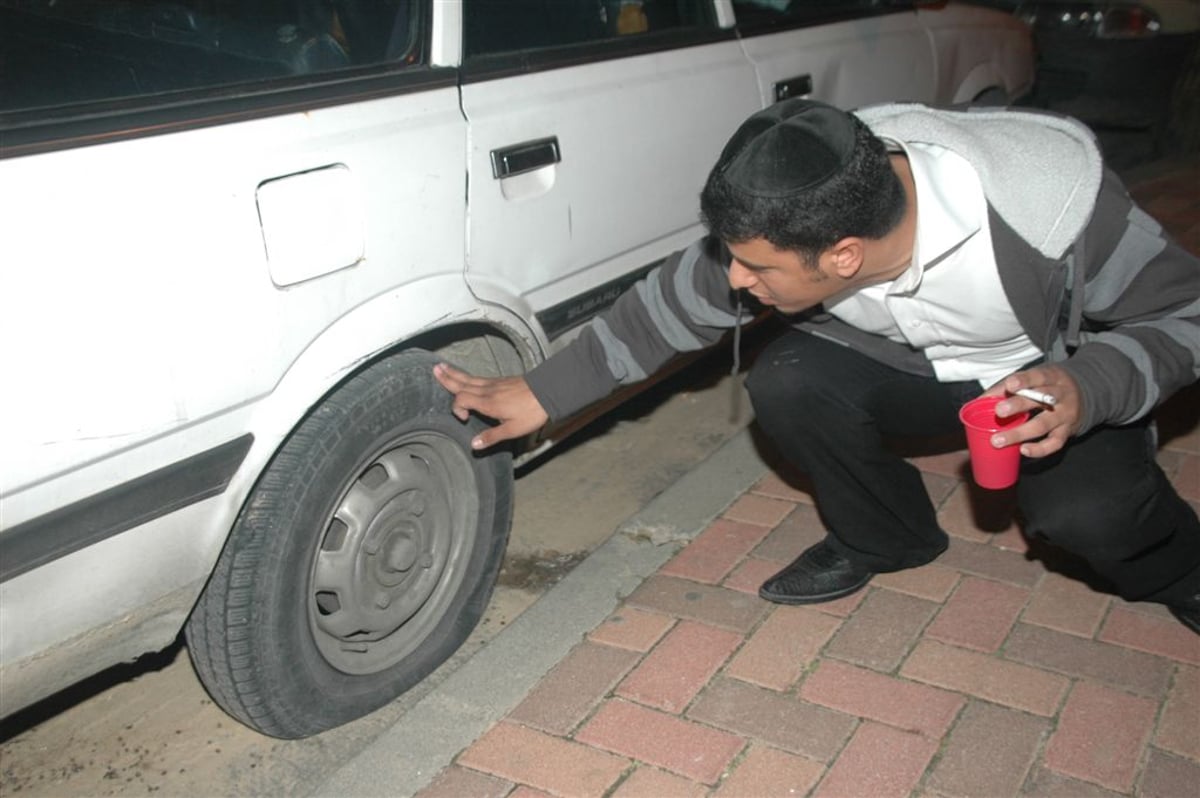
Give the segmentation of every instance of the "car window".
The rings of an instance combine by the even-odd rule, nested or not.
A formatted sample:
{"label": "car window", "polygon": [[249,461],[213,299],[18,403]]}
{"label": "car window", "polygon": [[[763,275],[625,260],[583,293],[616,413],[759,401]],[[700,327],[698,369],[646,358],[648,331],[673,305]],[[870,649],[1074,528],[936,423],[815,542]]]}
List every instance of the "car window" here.
{"label": "car window", "polygon": [[623,40],[670,31],[692,30],[712,27],[711,0],[471,0],[464,4],[464,50],[467,57],[499,54],[606,41]]}
{"label": "car window", "polygon": [[753,25],[758,22],[777,25],[810,24],[876,14],[901,8],[902,4],[887,0],[732,0],[738,25]]}
{"label": "car window", "polygon": [[412,63],[418,60],[415,0],[95,0],[0,0],[0,37],[4,41],[0,59],[0,112],[218,87],[275,78],[312,75],[387,62]]}

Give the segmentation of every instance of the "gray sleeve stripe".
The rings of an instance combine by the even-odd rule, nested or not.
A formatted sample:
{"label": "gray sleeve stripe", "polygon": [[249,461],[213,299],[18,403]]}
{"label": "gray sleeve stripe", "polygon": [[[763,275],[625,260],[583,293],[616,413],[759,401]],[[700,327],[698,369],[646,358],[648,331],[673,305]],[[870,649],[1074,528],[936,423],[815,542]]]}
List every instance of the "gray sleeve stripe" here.
{"label": "gray sleeve stripe", "polygon": [[1142,416],[1149,413],[1157,403],[1160,392],[1158,384],[1152,377],[1153,371],[1152,361],[1147,351],[1137,340],[1124,336],[1105,336],[1103,342],[1122,353],[1131,361],[1138,372],[1143,375],[1146,392],[1146,396],[1141,407],[1124,419],[1114,419],[1114,423],[1122,423]]}
{"label": "gray sleeve stripe", "polygon": [[655,269],[643,280],[636,284],[636,289],[644,307],[656,329],[670,346],[678,351],[690,351],[702,348],[704,344],[688,330],[685,324],[668,307],[661,287],[662,268]]}
{"label": "gray sleeve stripe", "polygon": [[1127,217],[1130,223],[1147,231],[1155,235],[1162,235],[1162,228],[1158,220],[1151,216],[1134,203],[1131,207]]}
{"label": "gray sleeve stripe", "polygon": [[674,276],[674,286],[676,295],[682,308],[695,323],[707,326],[726,328],[734,326],[737,320],[736,315],[716,307],[703,299],[694,287],[694,272],[702,251],[702,243],[698,241],[692,244],[682,255]]}
{"label": "gray sleeve stripe", "polygon": [[[1152,224],[1155,229],[1148,229],[1137,216],[1151,219],[1135,207],[1130,214],[1130,222],[1117,245],[1098,273],[1089,282],[1085,310],[1093,312],[1107,309],[1116,303],[1128,288],[1133,279],[1141,272],[1141,267],[1162,252],[1167,242],[1160,235],[1161,229],[1156,223]],[[1129,269],[1130,263],[1138,265],[1136,269]]]}
{"label": "gray sleeve stripe", "polygon": [[1194,354],[1200,352],[1200,327],[1194,319],[1168,318],[1150,322],[1127,325],[1131,329],[1137,328],[1154,330],[1168,337],[1175,343],[1193,353],[1192,371],[1194,377],[1200,378],[1200,358]]}
{"label": "gray sleeve stripe", "polygon": [[633,356],[626,344],[619,340],[603,318],[597,318],[591,323],[592,329],[600,343],[605,354],[607,366],[615,379],[622,384],[631,384],[647,378],[646,374]]}

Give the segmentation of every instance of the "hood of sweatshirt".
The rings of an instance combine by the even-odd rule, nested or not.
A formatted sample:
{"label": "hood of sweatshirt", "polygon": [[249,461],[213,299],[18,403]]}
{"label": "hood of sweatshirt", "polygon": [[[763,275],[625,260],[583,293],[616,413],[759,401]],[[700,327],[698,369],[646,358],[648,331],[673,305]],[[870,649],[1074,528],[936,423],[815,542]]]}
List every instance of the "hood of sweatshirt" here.
{"label": "hood of sweatshirt", "polygon": [[964,157],[976,169],[989,204],[1019,235],[1048,257],[1060,258],[1077,238],[1089,220],[1103,175],[1103,161],[1095,137],[1085,125],[1068,118],[1036,111],[985,108],[957,111],[933,109],[922,105],[901,103],[867,107],[853,112],[878,136],[896,141],[926,143],[945,147]]}

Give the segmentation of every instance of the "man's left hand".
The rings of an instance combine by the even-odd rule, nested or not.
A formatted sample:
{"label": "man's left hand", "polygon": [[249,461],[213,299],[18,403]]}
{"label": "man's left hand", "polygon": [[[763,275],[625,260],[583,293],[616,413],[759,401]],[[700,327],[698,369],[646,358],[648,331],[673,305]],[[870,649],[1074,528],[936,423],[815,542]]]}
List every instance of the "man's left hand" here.
{"label": "man's left hand", "polygon": [[[1022,456],[1034,458],[1044,457],[1060,450],[1077,430],[1081,412],[1081,397],[1077,383],[1068,372],[1057,366],[1043,366],[1012,374],[986,391],[985,395],[1007,396],[996,408],[996,412],[1001,418],[1027,411],[1038,410],[1027,422],[1017,427],[993,435],[992,442],[997,448],[1019,442]],[[1020,389],[1031,389],[1053,396],[1056,401],[1052,407],[1015,394]]]}

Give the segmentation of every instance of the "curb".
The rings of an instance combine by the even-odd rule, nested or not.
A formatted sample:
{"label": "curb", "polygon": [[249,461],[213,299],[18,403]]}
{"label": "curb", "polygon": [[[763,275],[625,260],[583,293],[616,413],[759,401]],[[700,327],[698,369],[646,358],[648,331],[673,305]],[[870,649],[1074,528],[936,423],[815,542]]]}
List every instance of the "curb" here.
{"label": "curb", "polygon": [[396,724],[344,764],[314,790],[313,796],[410,796],[427,786],[455,757],[516,706],[527,694],[584,636],[612,613],[619,603],[769,470],[755,449],[747,427],[620,525],[610,538],[400,718]]}

